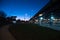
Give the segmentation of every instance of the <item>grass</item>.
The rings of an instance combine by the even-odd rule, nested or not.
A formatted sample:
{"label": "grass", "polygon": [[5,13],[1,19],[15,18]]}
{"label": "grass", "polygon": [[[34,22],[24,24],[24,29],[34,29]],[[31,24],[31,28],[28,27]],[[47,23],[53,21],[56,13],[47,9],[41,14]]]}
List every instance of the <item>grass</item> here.
{"label": "grass", "polygon": [[60,31],[55,30],[48,28],[36,25],[37,24],[29,24],[23,23],[25,24],[15,24],[11,25],[11,28],[10,26],[9,30],[12,34],[17,40],[60,40],[59,36],[60,38]]}

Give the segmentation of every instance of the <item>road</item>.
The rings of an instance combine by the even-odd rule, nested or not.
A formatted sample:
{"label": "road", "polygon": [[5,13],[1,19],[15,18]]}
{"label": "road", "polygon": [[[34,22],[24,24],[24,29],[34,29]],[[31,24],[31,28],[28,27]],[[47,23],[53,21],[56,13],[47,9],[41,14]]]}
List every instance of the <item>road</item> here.
{"label": "road", "polygon": [[0,28],[0,40],[16,40],[11,34],[8,30],[9,26],[9,25],[5,25],[7,26],[2,26],[4,27]]}

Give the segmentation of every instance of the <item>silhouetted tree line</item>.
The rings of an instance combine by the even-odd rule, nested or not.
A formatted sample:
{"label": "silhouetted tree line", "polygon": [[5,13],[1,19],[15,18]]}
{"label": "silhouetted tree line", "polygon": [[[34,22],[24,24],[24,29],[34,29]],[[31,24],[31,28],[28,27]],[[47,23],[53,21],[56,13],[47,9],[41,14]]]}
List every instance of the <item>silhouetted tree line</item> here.
{"label": "silhouetted tree line", "polygon": [[5,25],[11,24],[13,20],[16,20],[11,18],[13,17],[7,17],[6,13],[2,11],[0,11],[0,27],[4,26]]}
{"label": "silhouetted tree line", "polygon": [[17,20],[16,21],[16,16],[13,16],[7,17],[6,13],[4,11],[0,11],[0,27],[4,26],[5,25],[12,24],[14,20],[15,21],[17,22],[15,23],[28,23],[28,21],[24,21],[19,19]]}
{"label": "silhouetted tree line", "polygon": [[0,11],[0,28],[1,26],[6,24],[6,14],[2,11]]}

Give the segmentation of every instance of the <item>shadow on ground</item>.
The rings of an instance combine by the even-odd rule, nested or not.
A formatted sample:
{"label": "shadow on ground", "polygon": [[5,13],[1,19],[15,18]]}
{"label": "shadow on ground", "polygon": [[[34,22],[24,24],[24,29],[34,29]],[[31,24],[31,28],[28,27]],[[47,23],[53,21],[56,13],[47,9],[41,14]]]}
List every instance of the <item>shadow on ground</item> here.
{"label": "shadow on ground", "polygon": [[15,24],[11,25],[11,28],[10,26],[9,30],[16,39],[17,40],[60,40],[60,37],[59,39],[60,35],[60,31],[58,31],[44,27],[39,26],[35,24],[30,24],[26,23],[28,24],[24,23],[26,24]]}

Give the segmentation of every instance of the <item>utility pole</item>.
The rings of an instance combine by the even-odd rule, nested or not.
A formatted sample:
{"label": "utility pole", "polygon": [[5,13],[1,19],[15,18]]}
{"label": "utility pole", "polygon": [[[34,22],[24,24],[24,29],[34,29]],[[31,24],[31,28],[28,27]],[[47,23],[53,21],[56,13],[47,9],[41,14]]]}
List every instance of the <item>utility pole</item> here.
{"label": "utility pole", "polygon": [[26,18],[28,14],[26,13],[25,12],[24,19],[26,22]]}
{"label": "utility pole", "polygon": [[24,22],[25,20],[25,13],[24,15]]}

